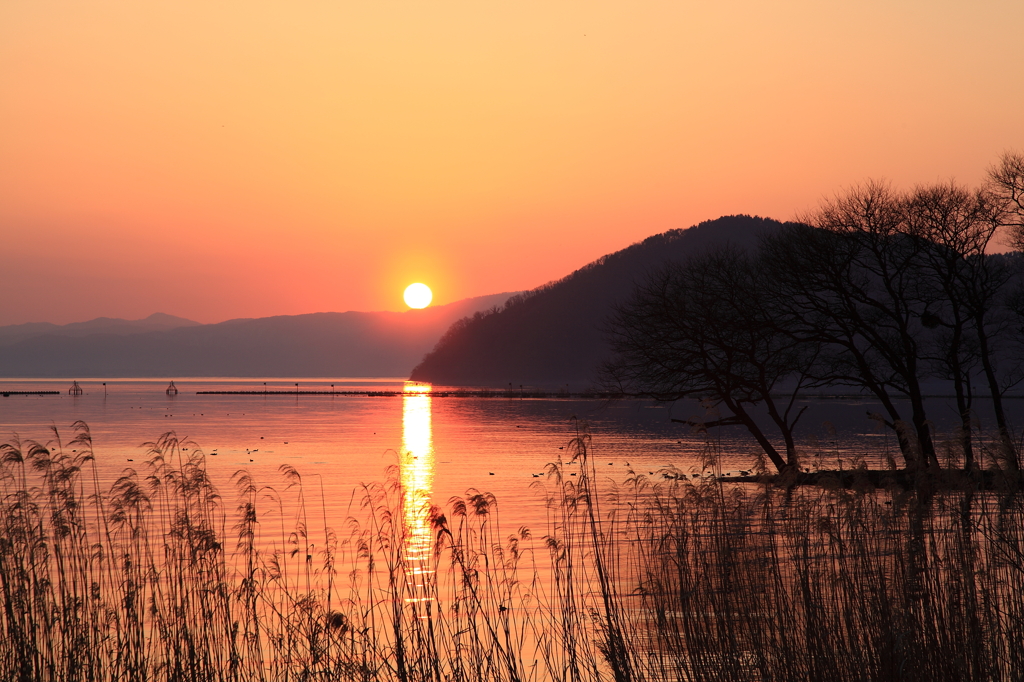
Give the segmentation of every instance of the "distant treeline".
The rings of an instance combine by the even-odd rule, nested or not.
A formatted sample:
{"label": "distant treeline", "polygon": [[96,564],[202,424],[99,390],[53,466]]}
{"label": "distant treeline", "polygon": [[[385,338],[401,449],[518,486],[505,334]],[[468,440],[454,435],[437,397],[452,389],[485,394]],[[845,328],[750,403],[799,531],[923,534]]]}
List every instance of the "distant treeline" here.
{"label": "distant treeline", "polygon": [[[808,388],[848,387],[878,400],[883,412],[870,415],[895,433],[906,468],[919,471],[939,468],[935,435],[925,407],[925,382],[938,379],[952,386],[960,421],[955,440],[964,469],[978,466],[975,398],[991,398],[998,434],[990,445],[990,460],[1009,471],[1019,472],[1019,450],[1002,404],[1006,392],[1024,379],[1024,258],[1021,253],[989,254],[993,238],[1004,229],[1016,249],[1024,249],[1024,154],[1006,154],[982,188],[971,189],[952,182],[898,191],[879,181],[856,187],[825,203],[803,220],[763,234],[755,249],[732,244],[664,266],[649,276],[618,311],[609,328],[616,357],[605,365],[603,375],[607,385],[664,399],[699,398],[729,410],[725,417],[704,425],[745,425],[778,471],[799,467],[794,431],[804,410],[797,402]],[[784,446],[778,448],[754,414],[755,407],[780,431]]]}

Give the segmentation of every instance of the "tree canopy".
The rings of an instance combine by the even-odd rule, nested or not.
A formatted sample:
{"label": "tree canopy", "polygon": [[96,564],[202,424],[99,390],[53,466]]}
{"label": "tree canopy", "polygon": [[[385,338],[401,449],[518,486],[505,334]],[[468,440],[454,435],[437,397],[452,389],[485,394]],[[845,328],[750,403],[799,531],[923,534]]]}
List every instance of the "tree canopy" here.
{"label": "tree canopy", "polygon": [[[974,190],[950,181],[899,192],[883,182],[870,182],[835,196],[802,220],[763,235],[757,248],[728,246],[664,266],[650,275],[618,309],[608,328],[614,358],[603,367],[604,381],[620,389],[666,399],[699,398],[728,409],[728,416],[710,425],[743,424],[779,471],[799,467],[794,431],[801,414],[797,399],[806,388],[846,387],[879,400],[883,414],[873,415],[895,432],[907,469],[924,470],[939,467],[932,422],[925,406],[927,381],[939,379],[951,383],[960,419],[962,462],[968,470],[978,465],[973,446],[974,398],[980,391],[992,399],[999,434],[998,465],[1016,471],[1020,465],[1003,405],[1004,392],[1021,380],[1020,353],[1007,350],[1021,339],[1023,314],[1020,257],[989,254],[992,239],[1005,228],[1018,247],[1024,244],[1024,156],[1006,154],[986,185]],[[766,413],[783,441],[779,448],[754,416],[754,407]]]}

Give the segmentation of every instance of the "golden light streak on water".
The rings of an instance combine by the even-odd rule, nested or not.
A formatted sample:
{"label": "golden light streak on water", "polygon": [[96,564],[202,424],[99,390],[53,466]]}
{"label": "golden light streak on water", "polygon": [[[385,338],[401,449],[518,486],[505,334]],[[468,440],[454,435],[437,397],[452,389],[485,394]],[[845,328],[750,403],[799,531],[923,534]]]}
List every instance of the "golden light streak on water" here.
{"label": "golden light streak on water", "polygon": [[432,439],[431,385],[407,383],[404,387],[402,447],[400,461],[400,478],[403,490],[403,514],[405,537],[404,553],[411,596],[405,601],[427,601],[433,572],[431,565],[432,531],[430,521],[430,511],[435,461]]}

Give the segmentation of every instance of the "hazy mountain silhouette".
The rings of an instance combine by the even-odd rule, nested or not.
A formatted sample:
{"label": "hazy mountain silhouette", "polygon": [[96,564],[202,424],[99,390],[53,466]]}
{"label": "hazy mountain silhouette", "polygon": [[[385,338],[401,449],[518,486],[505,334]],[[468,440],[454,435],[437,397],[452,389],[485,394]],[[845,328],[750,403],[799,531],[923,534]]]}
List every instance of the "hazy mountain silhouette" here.
{"label": "hazy mountain silhouette", "polygon": [[622,250],[602,257],[560,280],[511,298],[501,309],[457,321],[411,374],[411,379],[446,385],[476,385],[498,387],[521,384],[554,386],[569,383],[581,388],[592,381],[598,364],[607,357],[608,348],[602,328],[616,304],[630,295],[636,283],[666,261],[679,259],[725,243],[749,247],[756,247],[759,235],[783,224],[774,220],[741,215],[724,217],[691,227],[658,234]]}
{"label": "hazy mountain silhouette", "polygon": [[44,335],[66,336],[73,337],[97,334],[114,334],[121,335],[166,330],[189,326],[198,326],[202,323],[162,313],[155,313],[146,318],[138,320],[130,320],[102,317],[87,321],[62,325],[47,323],[28,323],[0,327],[0,347],[8,346],[23,340]]}
{"label": "hazy mountain silhouette", "polygon": [[161,313],[137,322],[105,318],[64,326],[35,324],[0,327],[0,377],[112,377],[261,376],[294,377],[333,376],[405,376],[456,319],[503,304],[511,294],[505,293],[468,299],[451,304],[403,312],[346,312],[231,320],[217,324],[204,325]]}

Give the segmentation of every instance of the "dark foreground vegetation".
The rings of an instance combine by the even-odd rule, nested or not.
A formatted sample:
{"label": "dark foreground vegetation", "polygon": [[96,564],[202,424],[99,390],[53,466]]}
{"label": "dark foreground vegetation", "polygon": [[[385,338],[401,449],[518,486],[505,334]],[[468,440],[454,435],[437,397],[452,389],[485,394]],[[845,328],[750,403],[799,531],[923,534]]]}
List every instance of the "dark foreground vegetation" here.
{"label": "dark foreground vegetation", "polygon": [[[740,425],[748,430],[777,471],[800,470],[796,432],[804,411],[799,402],[808,389],[854,391],[879,403],[879,412],[868,415],[895,433],[907,471],[938,470],[940,455],[924,397],[937,390],[955,396],[964,469],[979,467],[976,438],[979,432],[975,400],[980,394],[990,401],[1000,444],[996,466],[1012,473],[1022,468],[1004,405],[1006,393],[1024,380],[1024,189],[1024,154],[1006,153],[983,187],[971,189],[952,182],[899,191],[874,181],[839,195],[802,220],[763,234],[757,246],[731,244],[666,265],[649,276],[608,325],[616,358],[605,364],[604,375],[607,387],[669,400],[698,397],[725,415],[702,426]],[[1018,252],[990,254],[994,238],[1003,232]]]}
{"label": "dark foreground vegetation", "polygon": [[[785,489],[724,483],[668,471],[657,484],[635,473],[615,489],[598,492],[585,434],[571,441],[572,460],[550,465],[542,490],[548,497],[550,525],[544,529],[502,530],[494,497],[473,490],[442,509],[405,509],[397,478],[362,488],[349,518],[328,521],[319,494],[287,467],[281,489],[261,488],[243,471],[235,475],[237,501],[223,500],[206,477],[201,450],[168,434],[148,445],[149,463],[105,488],[97,482],[88,428],[80,422],[70,443],[11,440],[0,446],[0,680],[239,680],[616,680],[1009,680],[1024,677],[1024,510],[1020,495],[967,488],[939,493],[830,486]],[[429,514],[430,537],[412,539],[408,519]],[[429,552],[413,552],[422,540]]]}

